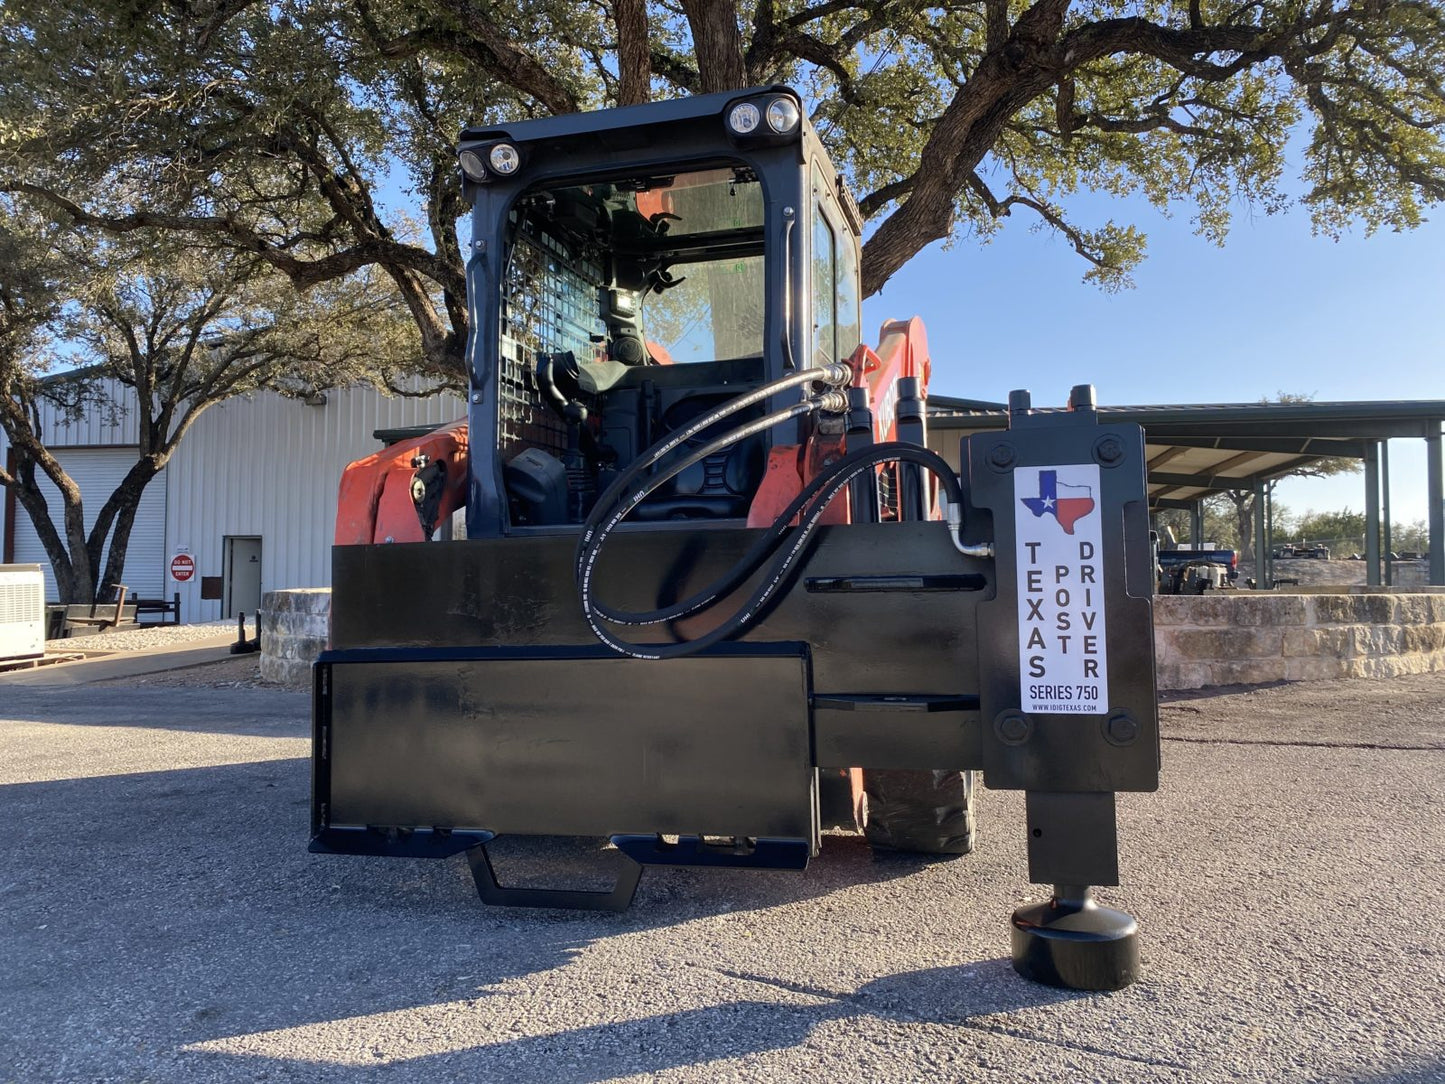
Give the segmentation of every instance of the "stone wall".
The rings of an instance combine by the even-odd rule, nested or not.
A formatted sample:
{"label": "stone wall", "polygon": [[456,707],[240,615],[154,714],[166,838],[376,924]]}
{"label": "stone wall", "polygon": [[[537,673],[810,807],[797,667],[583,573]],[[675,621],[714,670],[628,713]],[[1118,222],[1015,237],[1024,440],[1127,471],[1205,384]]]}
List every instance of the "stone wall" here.
{"label": "stone wall", "polygon": [[1351,677],[1377,677],[1445,670],[1445,594],[1305,593],[1300,594],[1225,592],[1201,596],[1164,596],[1154,599],[1157,674],[1160,689],[1187,689],[1213,685]]}
{"label": "stone wall", "polygon": [[[1200,596],[1161,596],[1154,599],[1157,674],[1160,689],[1173,690],[1207,686],[1346,677],[1380,677],[1445,670],[1445,593],[1363,593],[1371,589],[1355,588],[1349,593],[1218,592]],[[329,634],[330,590],[317,588],[268,592],[260,612],[261,674],[265,681],[308,686],[312,662],[327,645]]]}
{"label": "stone wall", "polygon": [[266,592],[258,618],[261,652],[260,671],[262,680],[291,685],[310,685],[312,663],[328,643],[331,594],[327,588],[308,588]]}

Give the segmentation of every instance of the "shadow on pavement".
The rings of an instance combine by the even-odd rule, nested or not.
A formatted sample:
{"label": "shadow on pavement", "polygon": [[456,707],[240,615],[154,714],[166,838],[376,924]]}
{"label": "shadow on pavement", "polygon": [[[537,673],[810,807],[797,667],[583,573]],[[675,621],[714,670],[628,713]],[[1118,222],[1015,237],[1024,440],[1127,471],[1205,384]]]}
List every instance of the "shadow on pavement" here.
{"label": "shadow on pavement", "polygon": [[282,689],[244,688],[225,689],[96,685],[29,687],[0,687],[0,717],[9,720],[79,726],[132,727],[242,736],[286,737],[310,735],[310,696],[307,692]]}
{"label": "shadow on pavement", "polygon": [[[986,1020],[989,1015],[1079,999],[1089,995],[1028,985],[1014,978],[1010,961],[999,959],[967,967],[936,968],[898,973],[843,993],[787,985],[782,990],[818,999],[816,1004],[787,1004],[772,1000],[742,998],[708,1008],[679,1011],[513,1039],[481,1034],[464,1049],[367,1065],[320,1065],[313,1061],[265,1058],[267,1066],[287,1065],[301,1075],[356,1083],[385,1079],[506,1080],[520,1084],[586,1084],[635,1075],[642,1076],[804,1045],[816,1028],[831,1022],[846,1023],[868,1016],[909,1023],[954,1027],[1038,1041],[1036,1037]],[[1062,1046],[1077,1053],[1119,1058],[1118,1052],[1069,1041],[1045,1040],[1049,1046]],[[733,972],[723,973],[736,980],[779,989],[775,980]],[[237,1055],[216,1054],[223,1062]],[[257,1068],[255,1059],[239,1055]]]}
{"label": "shadow on pavement", "polygon": [[[199,1078],[226,1061],[238,1080],[263,1065],[290,1066],[298,1080],[336,1073],[363,1078],[373,1069],[194,1049],[217,1041],[469,1000],[512,997],[487,988],[561,969],[588,944],[721,914],[772,908],[915,873],[927,863],[898,854],[875,857],[860,837],[829,837],[822,857],[803,874],[737,874],[688,870],[648,871],[630,912],[610,914],[484,908],[475,896],[464,857],[441,862],[309,855],[309,761],[287,759],[0,786],[0,819],[7,841],[0,853],[0,940],[7,966],[0,1004],[17,1079]],[[1007,1007],[979,996],[979,977],[1009,965],[1000,961],[969,969],[906,973],[850,993],[802,992],[822,1003],[801,1007],[750,1001],[606,1025],[608,1056],[569,1079],[592,1080],[622,1072],[645,1072],[798,1043],[823,1021],[888,1011],[899,990],[940,1008],[939,1021],[956,1023]],[[235,734],[296,735],[306,697],[243,689],[239,708],[229,692],[147,689],[103,690],[97,698],[80,689],[7,698],[5,716],[84,725],[130,725]],[[549,1044],[588,1041],[589,1027],[550,1037],[470,1036],[459,1051],[418,1060],[463,1075],[545,1053]],[[1043,1004],[1066,996],[1018,981],[1020,1004]],[[767,979],[738,973],[732,982],[768,983]]]}

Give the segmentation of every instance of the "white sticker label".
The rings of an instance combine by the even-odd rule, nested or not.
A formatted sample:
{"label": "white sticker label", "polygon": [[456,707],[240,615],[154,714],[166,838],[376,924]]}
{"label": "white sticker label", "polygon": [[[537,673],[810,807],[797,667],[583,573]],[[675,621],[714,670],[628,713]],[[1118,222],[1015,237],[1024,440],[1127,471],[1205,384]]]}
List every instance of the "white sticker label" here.
{"label": "white sticker label", "polygon": [[1015,472],[1016,526],[1021,701],[1024,712],[1102,714],[1108,713],[1107,661],[1104,604],[1100,468],[1094,464],[1018,468]]}

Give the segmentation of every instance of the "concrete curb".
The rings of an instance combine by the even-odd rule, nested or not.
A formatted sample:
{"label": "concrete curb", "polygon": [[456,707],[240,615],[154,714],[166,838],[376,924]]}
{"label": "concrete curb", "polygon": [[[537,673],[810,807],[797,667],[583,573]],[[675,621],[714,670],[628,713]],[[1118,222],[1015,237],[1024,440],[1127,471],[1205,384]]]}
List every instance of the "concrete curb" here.
{"label": "concrete curb", "polygon": [[119,652],[81,661],[56,664],[35,669],[0,674],[0,684],[26,687],[71,686],[174,670],[221,661],[230,657],[230,646],[235,640],[234,634],[226,634],[192,642],[182,648],[166,647],[129,652]]}

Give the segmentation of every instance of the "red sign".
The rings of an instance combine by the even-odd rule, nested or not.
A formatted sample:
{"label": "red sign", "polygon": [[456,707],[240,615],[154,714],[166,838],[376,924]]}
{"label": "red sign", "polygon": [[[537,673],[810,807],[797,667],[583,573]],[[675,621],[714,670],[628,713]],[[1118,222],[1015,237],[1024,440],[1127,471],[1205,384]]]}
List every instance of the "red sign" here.
{"label": "red sign", "polygon": [[189,554],[179,553],[172,557],[170,564],[170,575],[175,582],[183,583],[191,580],[195,573],[195,561]]}

